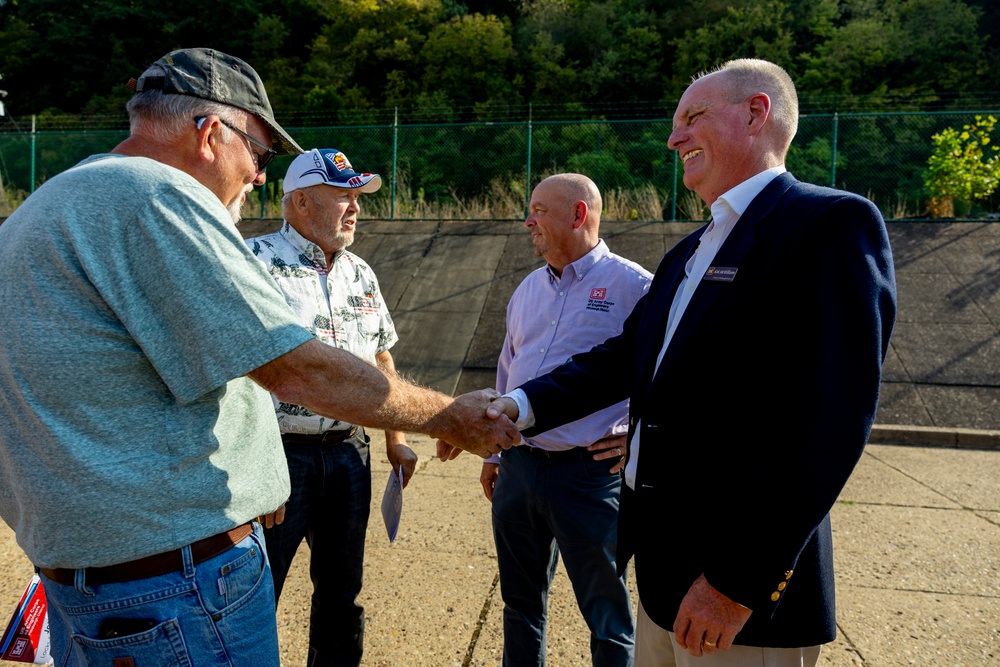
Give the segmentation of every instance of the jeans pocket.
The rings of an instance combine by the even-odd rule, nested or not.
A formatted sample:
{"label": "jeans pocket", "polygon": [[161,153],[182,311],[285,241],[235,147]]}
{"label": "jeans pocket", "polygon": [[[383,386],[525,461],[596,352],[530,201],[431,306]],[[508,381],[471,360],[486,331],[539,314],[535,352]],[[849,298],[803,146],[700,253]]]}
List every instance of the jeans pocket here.
{"label": "jeans pocket", "polygon": [[254,539],[254,544],[233,560],[221,566],[219,570],[218,589],[225,606],[229,607],[256,589],[263,575],[267,573],[265,566],[264,547]]}
{"label": "jeans pocket", "polygon": [[77,633],[71,636],[76,654],[81,664],[94,665],[113,665],[117,667],[141,667],[147,665],[155,665],[159,667],[193,667],[193,662],[190,656],[178,623],[178,619],[174,618],[163,622],[145,631],[111,639],[93,639]]}

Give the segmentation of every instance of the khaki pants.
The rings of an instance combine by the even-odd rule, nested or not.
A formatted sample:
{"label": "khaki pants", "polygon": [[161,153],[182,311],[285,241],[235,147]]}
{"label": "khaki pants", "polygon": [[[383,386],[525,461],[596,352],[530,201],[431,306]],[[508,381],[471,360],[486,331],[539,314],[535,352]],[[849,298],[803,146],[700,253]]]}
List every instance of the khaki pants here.
{"label": "khaki pants", "polygon": [[736,645],[725,651],[718,651],[714,654],[695,657],[677,644],[673,633],[656,625],[645,612],[640,599],[636,629],[635,667],[816,667],[821,646],[797,648],[766,648]]}

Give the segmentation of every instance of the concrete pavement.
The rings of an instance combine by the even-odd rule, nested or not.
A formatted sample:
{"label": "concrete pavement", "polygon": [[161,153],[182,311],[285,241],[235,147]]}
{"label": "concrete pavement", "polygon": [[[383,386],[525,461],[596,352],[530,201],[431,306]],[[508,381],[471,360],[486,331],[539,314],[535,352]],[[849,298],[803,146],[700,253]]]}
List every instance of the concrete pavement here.
{"label": "concrete pavement", "polygon": [[[826,667],[863,666],[975,667],[1000,664],[1000,451],[870,444],[833,511],[838,595],[838,639],[823,649],[820,664]],[[373,436],[374,499],[368,537],[365,584],[361,597],[367,620],[365,665],[371,667],[491,667],[500,664],[502,644],[501,610],[488,504],[478,483],[480,460],[467,454],[445,464],[433,458],[433,442],[420,435],[410,439],[420,458],[417,473],[404,493],[403,520],[395,544],[389,544],[378,506],[389,469],[380,433]],[[576,607],[568,579],[561,565],[552,589],[547,663],[552,667],[582,667],[589,665],[588,632]],[[305,545],[293,566],[278,612],[283,667],[304,666],[310,589]],[[0,530],[0,562],[4,564],[0,588],[0,614],[12,609],[33,571],[4,525]]]}

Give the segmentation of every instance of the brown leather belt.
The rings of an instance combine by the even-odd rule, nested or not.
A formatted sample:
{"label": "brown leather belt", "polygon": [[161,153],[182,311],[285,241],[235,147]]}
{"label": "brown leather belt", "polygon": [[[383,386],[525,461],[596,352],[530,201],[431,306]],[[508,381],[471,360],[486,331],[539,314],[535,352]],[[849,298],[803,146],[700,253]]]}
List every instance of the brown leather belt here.
{"label": "brown leather belt", "polygon": [[329,446],[339,444],[357,433],[359,428],[355,425],[348,429],[332,430],[319,434],[311,434],[285,433],[281,435],[283,443],[288,444],[317,445]]}
{"label": "brown leather belt", "polygon": [[[86,568],[85,583],[94,585],[116,583],[158,576],[179,571],[184,567],[180,548],[135,560],[110,566]],[[218,555],[240,542],[253,532],[252,524],[248,522],[229,531],[208,537],[191,544],[192,556],[195,564],[201,563]],[[39,568],[42,574],[51,580],[64,585],[74,585],[77,569],[61,568],[57,569]]]}

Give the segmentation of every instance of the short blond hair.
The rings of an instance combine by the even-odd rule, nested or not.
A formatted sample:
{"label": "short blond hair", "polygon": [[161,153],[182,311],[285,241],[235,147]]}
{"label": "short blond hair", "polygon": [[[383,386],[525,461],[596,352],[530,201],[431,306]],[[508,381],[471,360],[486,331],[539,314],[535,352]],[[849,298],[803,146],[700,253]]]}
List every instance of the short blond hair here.
{"label": "short blond hair", "polygon": [[724,73],[732,95],[730,102],[735,103],[741,102],[751,96],[763,92],[768,96],[771,102],[770,115],[775,139],[786,153],[796,133],[799,115],[797,94],[794,83],[783,68],[767,60],[743,58],[727,61],[711,71],[699,74],[695,80],[711,74]]}

